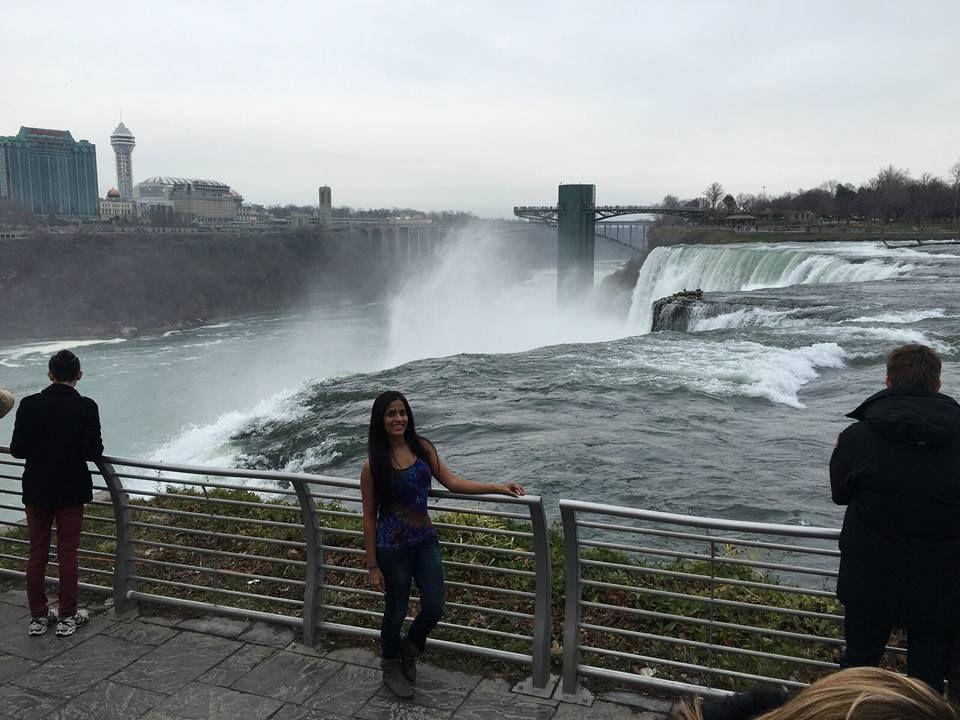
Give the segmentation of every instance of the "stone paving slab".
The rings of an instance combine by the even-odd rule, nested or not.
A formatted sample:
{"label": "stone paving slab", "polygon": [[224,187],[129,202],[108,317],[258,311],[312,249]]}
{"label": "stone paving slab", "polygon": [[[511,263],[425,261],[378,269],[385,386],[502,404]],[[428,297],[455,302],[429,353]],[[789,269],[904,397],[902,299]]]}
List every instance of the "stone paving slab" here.
{"label": "stone paving slab", "polygon": [[97,684],[55,711],[50,720],[128,720],[141,717],[147,711],[165,701],[168,696],[140,688],[119,684],[108,680]]}
{"label": "stone paving slab", "polygon": [[340,648],[326,652],[325,657],[332,660],[357,665],[361,665],[367,667],[380,670],[380,657],[370,650],[366,648]]}
{"label": "stone paving slab", "polygon": [[382,687],[382,675],[380,670],[356,665],[344,665],[339,671],[320,687],[318,691],[307,699],[303,704],[308,707],[351,716],[367,703]]}
{"label": "stone paving slab", "polygon": [[168,627],[175,627],[183,620],[159,615],[138,615],[134,614],[135,621]]}
{"label": "stone paving slab", "polygon": [[131,643],[115,638],[103,636],[94,636],[71,651],[64,653],[24,674],[13,681],[17,686],[31,689],[62,697],[71,697],[79,694],[130,664],[151,650],[150,646]]}
{"label": "stone paving slab", "polygon": [[287,626],[273,625],[257,621],[251,627],[240,635],[237,639],[243,642],[264,645],[279,648],[285,648],[295,641],[295,631]]}
{"label": "stone paving slab", "polygon": [[177,631],[171,628],[153,624],[133,622],[118,622],[103,631],[104,635],[125,640],[133,643],[157,646],[166,642],[177,635]]}
{"label": "stone paving slab", "polygon": [[144,720],[266,720],[281,707],[282,703],[273,699],[241,693],[227,688],[199,683],[192,683],[166,700],[143,716]]}
{"label": "stone paving slab", "polygon": [[[0,652],[0,684],[9,682],[32,669],[39,666],[40,664],[26,659]],[[2,708],[0,708],[0,713],[2,713]]]}
{"label": "stone paving slab", "polygon": [[[663,720],[674,702],[629,692],[605,693],[588,707],[511,692],[509,683],[421,663],[414,699],[401,702],[382,687],[378,656],[367,647],[309,648],[292,641],[289,626],[208,618],[195,622],[127,614],[115,618],[108,609],[70,638],[56,638],[52,630],[40,638],[27,637],[24,606],[16,604],[16,593],[0,595],[0,720],[200,720],[589,720]],[[201,627],[217,634],[199,633]]]}
{"label": "stone paving slab", "polygon": [[483,680],[466,699],[453,716],[454,720],[549,720],[554,714],[557,703],[521,695],[511,694],[509,684],[502,680]]}
{"label": "stone paving slab", "polygon": [[201,682],[219,686],[228,687],[245,675],[262,662],[277,652],[274,648],[256,645],[245,645],[203,675],[197,679]]}
{"label": "stone paving slab", "polygon": [[554,720],[654,720],[662,716],[649,713],[635,714],[629,707],[602,701],[596,701],[591,707],[587,708],[577,705],[561,705],[554,716]]}
{"label": "stone paving slab", "polygon": [[280,651],[258,665],[232,685],[232,689],[273,698],[289,703],[301,704],[315,692],[320,684],[328,680],[341,669],[342,664],[319,658],[284,651]]}
{"label": "stone paving slab", "polygon": [[271,720],[347,720],[344,716],[291,704],[287,704],[276,714],[269,719]]}
{"label": "stone paving slab", "polygon": [[183,630],[187,630],[210,635],[215,635],[232,639],[236,639],[250,628],[252,622],[230,618],[202,617],[203,618],[188,619],[177,623],[176,628]]}
{"label": "stone paving slab", "polygon": [[415,697],[411,700],[399,700],[383,687],[354,715],[364,720],[405,720],[409,719],[436,720],[450,718],[479,684],[482,677],[421,664],[418,669],[418,676],[415,688]]}
{"label": "stone paving slab", "polygon": [[156,648],[133,663],[112,678],[118,682],[168,694],[175,692],[205,673],[241,647],[240,643],[219,637],[184,631],[166,643]]}
{"label": "stone paving slab", "polygon": [[0,706],[4,715],[14,720],[37,720],[48,717],[60,706],[64,704],[65,700],[36,690],[22,688],[12,685],[2,685],[0,689]]}
{"label": "stone paving slab", "polygon": [[[29,607],[25,589],[13,589],[0,592],[0,602],[12,604],[21,606],[25,608]],[[48,586],[48,593],[50,589]]]}
{"label": "stone paving slab", "polygon": [[624,691],[611,691],[600,694],[599,700],[626,706],[657,715],[671,715],[677,703],[673,700],[644,695],[639,693]]}
{"label": "stone paving slab", "polygon": [[[450,711],[456,710],[466,698],[468,694],[478,686],[482,679],[481,676],[443,669],[429,665],[423,664],[418,669],[416,693],[416,703],[424,707]],[[382,689],[383,694],[389,692]]]}
{"label": "stone paving slab", "polygon": [[28,635],[26,624],[14,624],[3,627],[3,651],[7,653],[38,662],[46,662],[66,651],[90,639],[90,637],[108,628],[112,623],[100,616],[93,616],[88,624],[74,635],[62,638],[55,635],[55,624],[51,624],[46,634],[38,637],[32,637]]}
{"label": "stone paving slab", "polygon": [[0,603],[0,626],[15,622],[24,619],[24,625],[28,624],[29,611],[26,607],[3,602],[5,603]]}
{"label": "stone paving slab", "polygon": [[375,697],[356,713],[354,717],[364,720],[448,720],[453,712],[418,705],[415,700],[406,701],[397,699],[390,695],[382,695],[378,693]]}

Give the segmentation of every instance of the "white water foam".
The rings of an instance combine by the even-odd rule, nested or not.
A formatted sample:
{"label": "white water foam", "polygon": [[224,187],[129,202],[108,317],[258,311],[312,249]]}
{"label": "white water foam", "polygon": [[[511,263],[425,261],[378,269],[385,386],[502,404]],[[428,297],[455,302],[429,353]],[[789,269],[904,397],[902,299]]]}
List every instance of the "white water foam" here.
{"label": "white water foam", "polygon": [[222,414],[214,422],[204,425],[190,425],[182,429],[178,435],[164,443],[150,455],[149,460],[157,462],[166,462],[184,464],[224,466],[232,466],[237,458],[237,448],[230,443],[231,436],[238,431],[251,426],[281,419],[288,420],[302,416],[307,410],[297,402],[298,391],[287,389],[261,401],[247,411],[232,411]]}
{"label": "white water foam", "polygon": [[[750,341],[705,342],[691,339],[659,344],[653,348],[644,345],[631,357],[618,362],[620,383],[632,384],[643,383],[662,390],[685,389],[714,396],[727,397],[739,396],[765,398],[772,402],[796,408],[805,407],[798,397],[801,388],[819,376],[821,368],[842,368],[847,354],[837,343],[819,343],[792,349],[769,346]],[[635,376],[621,371],[628,366],[642,371]]]}
{"label": "white water foam", "polygon": [[865,323],[869,322],[889,324],[911,324],[928,319],[945,318],[946,314],[944,309],[938,308],[937,309],[910,311],[891,313],[885,313],[874,316],[864,316],[842,321],[844,322],[853,323]]}
{"label": "white water foam", "polygon": [[838,254],[815,252],[806,247],[759,245],[737,246],[680,246],[656,248],[648,257],[641,268],[633,295],[629,318],[630,325],[640,332],[649,332],[652,324],[652,302],[685,289],[701,289],[705,291],[744,291],[801,284],[860,282],[898,277],[914,269],[913,265],[877,259],[853,263]]}
{"label": "white water foam", "polygon": [[[763,327],[782,333],[810,336],[819,336],[838,343],[867,343],[879,347],[880,352],[888,346],[910,343],[918,343],[928,345],[944,355],[952,355],[955,350],[952,346],[916,330],[901,327],[865,326],[849,324],[855,321],[845,321],[841,325],[817,319],[792,317],[796,311],[778,311],[761,308],[747,308],[712,317],[691,319],[689,332],[705,332],[720,330]],[[860,318],[860,322],[870,322],[898,324],[906,324],[928,318],[943,317],[942,311],[919,311],[892,314],[875,318]],[[867,353],[848,350],[848,357],[874,357],[875,351]],[[884,345],[877,346],[876,341],[881,341]],[[894,318],[889,320],[877,319],[885,317]]]}
{"label": "white water foam", "polygon": [[114,338],[112,339],[66,340],[47,341],[0,349],[0,364],[9,367],[22,367],[19,363],[34,356],[39,356],[45,359],[62,350],[69,350],[96,345],[112,345],[126,342],[125,338]]}
{"label": "white water foam", "polygon": [[807,327],[810,323],[807,319],[792,317],[796,310],[787,311],[773,310],[762,308],[745,308],[711,317],[697,317],[699,308],[695,308],[692,313],[691,321],[688,328],[689,332],[702,332],[725,329],[731,329],[755,327]]}

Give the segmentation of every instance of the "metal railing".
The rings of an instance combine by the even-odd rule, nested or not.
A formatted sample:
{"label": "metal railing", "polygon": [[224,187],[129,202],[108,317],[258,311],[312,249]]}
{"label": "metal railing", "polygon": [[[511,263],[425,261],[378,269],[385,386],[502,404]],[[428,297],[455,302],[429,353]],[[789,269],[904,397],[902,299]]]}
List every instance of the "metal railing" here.
{"label": "metal railing", "polygon": [[[833,593],[839,556],[837,529],[722,520],[561,499],[560,505],[565,561],[562,692],[576,695],[585,676],[672,693],[721,694],[757,681],[799,687],[834,669],[843,645],[842,610]],[[81,547],[81,587],[112,595],[119,613],[140,601],[281,623],[301,628],[305,644],[315,645],[326,631],[376,638],[383,597],[366,586],[358,481],[317,475],[179,465],[109,457],[97,464],[96,499],[86,507]],[[446,616],[430,641],[441,648],[532,666],[532,686],[542,690],[549,685],[553,613],[549,535],[541,498],[462,495],[432,491],[430,511],[439,533],[448,591]],[[9,519],[0,540],[0,575],[23,577],[28,543],[25,523]],[[22,465],[0,445],[0,479],[19,481]],[[8,484],[0,490],[0,510],[22,511],[19,493]],[[889,647],[895,666],[902,665],[902,647]]]}
{"label": "metal railing", "polygon": [[[723,694],[747,681],[801,687],[835,668],[843,645],[842,611],[834,592],[839,557],[837,529],[722,520],[567,500],[559,501],[565,546],[565,602],[563,652],[563,693],[576,694],[582,676],[613,680],[673,693]],[[890,647],[894,655],[902,654],[902,648]]]}
{"label": "metal railing", "polygon": [[[304,643],[315,646],[325,631],[377,638],[383,596],[367,588],[362,535],[359,481],[326,476],[178,465],[105,456],[97,465],[94,502],[86,506],[80,553],[81,588],[112,595],[118,613],[133,608],[138,601],[281,623],[302,628]],[[443,549],[447,591],[446,614],[430,641],[437,647],[531,666],[533,687],[545,689],[550,677],[551,617],[551,574],[546,520],[542,501],[538,496],[465,495],[433,490],[430,510]],[[0,575],[23,577],[28,546],[25,522],[7,519],[0,541]],[[9,449],[0,445],[0,479],[20,480],[23,463],[9,456]],[[0,510],[22,511],[19,490],[0,489]],[[504,609],[504,597],[511,597],[510,609]]]}

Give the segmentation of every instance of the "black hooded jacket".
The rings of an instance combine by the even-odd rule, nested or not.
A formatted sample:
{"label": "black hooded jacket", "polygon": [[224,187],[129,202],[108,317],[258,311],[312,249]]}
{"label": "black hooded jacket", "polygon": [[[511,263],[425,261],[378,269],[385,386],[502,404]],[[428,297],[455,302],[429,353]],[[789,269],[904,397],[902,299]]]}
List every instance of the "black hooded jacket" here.
{"label": "black hooded jacket", "polygon": [[841,558],[837,595],[847,608],[893,626],[934,630],[960,628],[960,404],[950,397],[917,387],[894,387],[873,395],[848,415],[858,421],[841,432],[829,464],[833,502],[847,506],[840,540]]}

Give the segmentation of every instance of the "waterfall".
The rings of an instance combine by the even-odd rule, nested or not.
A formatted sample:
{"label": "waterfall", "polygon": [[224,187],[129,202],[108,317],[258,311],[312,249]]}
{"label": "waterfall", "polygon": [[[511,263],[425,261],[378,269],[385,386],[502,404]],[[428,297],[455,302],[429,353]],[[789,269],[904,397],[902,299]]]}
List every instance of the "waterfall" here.
{"label": "waterfall", "polygon": [[651,331],[652,322],[652,305],[654,301],[680,291],[698,289],[709,292],[735,292],[802,284],[860,282],[898,277],[914,267],[875,257],[853,261],[844,257],[837,247],[815,248],[797,244],[781,245],[767,245],[751,244],[727,246],[694,245],[656,248],[647,258],[640,270],[633,295],[629,317],[629,326],[643,333]]}

